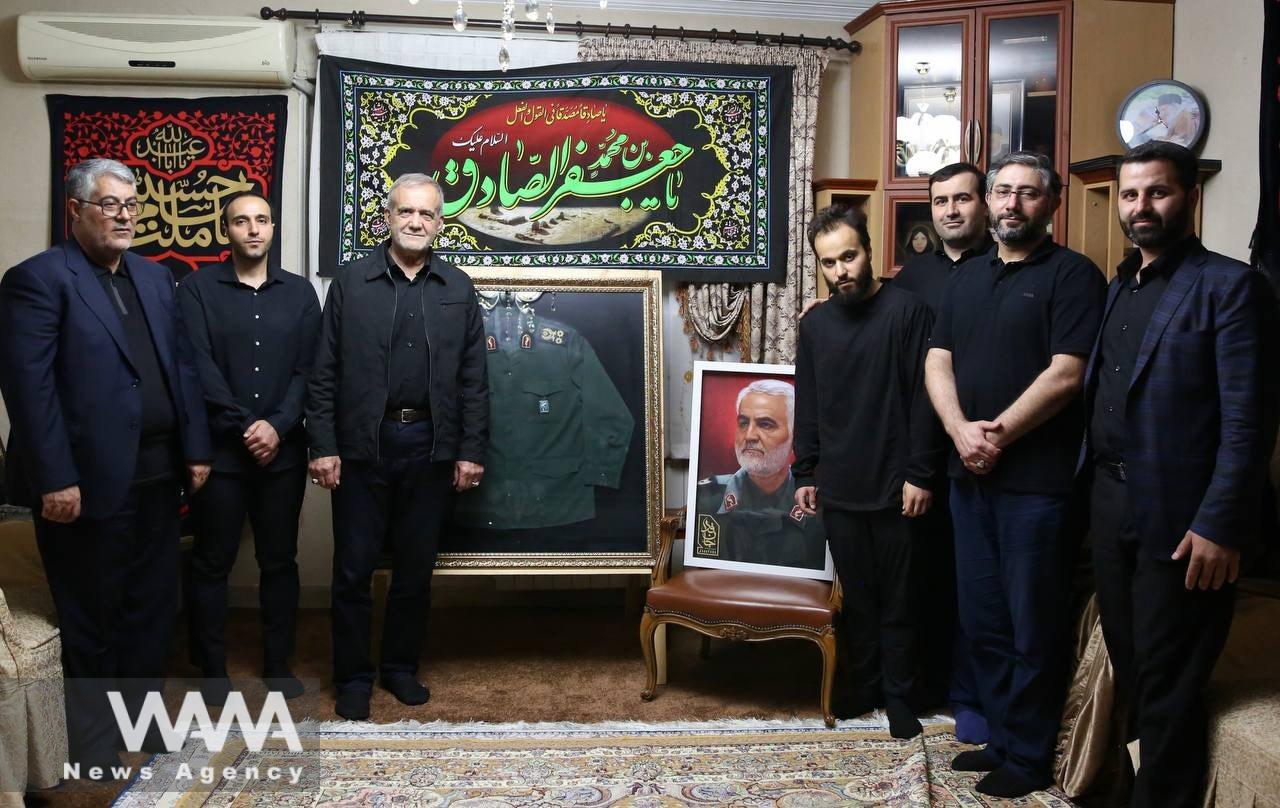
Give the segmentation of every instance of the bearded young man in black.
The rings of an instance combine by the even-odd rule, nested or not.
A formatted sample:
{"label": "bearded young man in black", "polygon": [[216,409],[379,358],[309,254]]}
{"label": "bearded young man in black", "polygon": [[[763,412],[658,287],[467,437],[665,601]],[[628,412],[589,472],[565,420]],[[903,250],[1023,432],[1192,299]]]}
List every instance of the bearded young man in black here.
{"label": "bearded young man in black", "polygon": [[837,205],[817,212],[807,235],[833,294],[832,305],[818,306],[801,321],[796,376],[795,454],[796,503],[806,515],[821,511],[836,572],[845,593],[841,628],[852,670],[836,704],[836,714],[852,718],[884,704],[894,738],[914,737],[922,728],[907,700],[913,687],[916,628],[912,616],[912,540],[907,520],[924,514],[932,503],[931,483],[943,445],[924,385],[924,361],[933,318],[928,306],[908,292],[884,285],[873,273],[865,215],[853,208]]}

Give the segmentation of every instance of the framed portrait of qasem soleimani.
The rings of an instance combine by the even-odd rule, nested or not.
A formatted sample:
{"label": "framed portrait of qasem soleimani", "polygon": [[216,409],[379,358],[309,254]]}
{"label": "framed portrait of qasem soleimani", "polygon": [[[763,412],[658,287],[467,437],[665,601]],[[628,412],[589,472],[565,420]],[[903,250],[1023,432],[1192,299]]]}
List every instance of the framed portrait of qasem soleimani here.
{"label": "framed portrait of qasem soleimani", "polygon": [[685,566],[699,566],[825,580],[832,580],[832,565],[820,516],[806,513],[795,502],[795,481],[792,475],[795,395],[793,366],[701,361],[695,363],[693,386],[693,418],[684,557]]}

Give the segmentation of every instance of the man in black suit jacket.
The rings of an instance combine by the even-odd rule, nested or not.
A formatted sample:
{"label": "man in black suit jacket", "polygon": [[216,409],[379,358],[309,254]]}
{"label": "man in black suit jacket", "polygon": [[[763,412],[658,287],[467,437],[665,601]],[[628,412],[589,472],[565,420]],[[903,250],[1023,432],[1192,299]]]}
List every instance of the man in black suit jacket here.
{"label": "man in black suit jacket", "polygon": [[134,233],[138,203],[132,171],[117,161],[94,159],[76,165],[67,173],[67,210],[72,222],[72,238],[9,269],[0,282],[0,319],[6,330],[0,345],[0,385],[12,424],[7,476],[15,502],[32,506],[37,539],[58,613],[66,687],[70,761],[88,766],[118,764],[121,738],[106,692],[119,690],[133,718],[147,692],[161,689],[177,601],[179,508],[181,488],[196,490],[208,476],[211,447],[198,378],[178,329],[173,279],[165,268],[128,252]]}
{"label": "man in black suit jacket", "polygon": [[1196,158],[1182,146],[1153,140],[1126,153],[1118,173],[1119,222],[1138,249],[1121,263],[1110,285],[1103,322],[1086,375],[1089,432],[1085,468],[1092,473],[1092,529],[1097,589],[1103,630],[1122,694],[1129,704],[1130,738],[1140,740],[1132,806],[1199,806],[1203,793],[1206,729],[1203,690],[1224,643],[1231,620],[1240,549],[1257,534],[1258,499],[1266,482],[1266,462],[1275,437],[1274,397],[1261,352],[1273,342],[1263,332],[1270,288],[1246,265],[1205,249],[1194,234],[1192,218],[1198,199]]}

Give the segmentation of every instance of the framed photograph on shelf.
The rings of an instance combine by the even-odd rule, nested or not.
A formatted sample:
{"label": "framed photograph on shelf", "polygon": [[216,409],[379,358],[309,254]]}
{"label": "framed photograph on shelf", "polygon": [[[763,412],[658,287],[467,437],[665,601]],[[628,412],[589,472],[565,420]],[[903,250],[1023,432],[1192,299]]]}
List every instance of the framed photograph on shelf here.
{"label": "framed photograph on shelf", "polygon": [[795,482],[790,473],[794,424],[794,366],[700,361],[694,363],[692,431],[684,559],[685,566],[708,567],[832,581],[833,568],[819,516],[804,513],[795,502]]}
{"label": "framed photograph on shelf", "polygon": [[1208,113],[1205,101],[1199,92],[1184,83],[1171,80],[1157,80],[1141,85],[1132,91],[1122,104],[1117,115],[1117,134],[1126,148],[1131,148],[1153,140],[1172,142],[1194,150],[1202,139],[1208,124]]}
{"label": "framed photograph on shelf", "polygon": [[1025,92],[1025,82],[1021,79],[1014,80],[992,81],[990,87],[990,112],[988,124],[986,153],[988,158],[988,164],[1022,148]]}
{"label": "framed photograph on shelf", "polygon": [[458,495],[451,523],[442,536],[438,567],[495,571],[504,568],[553,570],[557,572],[633,572],[653,567],[663,503],[660,273],[651,271],[603,271],[562,269],[531,275],[527,271],[467,269],[476,284],[485,330],[485,353],[490,387],[490,442],[483,485]]}

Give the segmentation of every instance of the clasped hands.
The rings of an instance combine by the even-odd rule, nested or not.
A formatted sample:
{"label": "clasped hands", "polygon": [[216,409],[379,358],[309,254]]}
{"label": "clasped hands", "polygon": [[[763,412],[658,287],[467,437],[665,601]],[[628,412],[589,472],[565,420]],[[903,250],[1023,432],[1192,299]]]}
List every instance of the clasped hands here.
{"label": "clasped hands", "polygon": [[977,475],[988,475],[994,468],[1002,451],[999,442],[1003,427],[1001,423],[997,421],[964,421],[952,430],[951,434],[956,450],[966,469]]}

